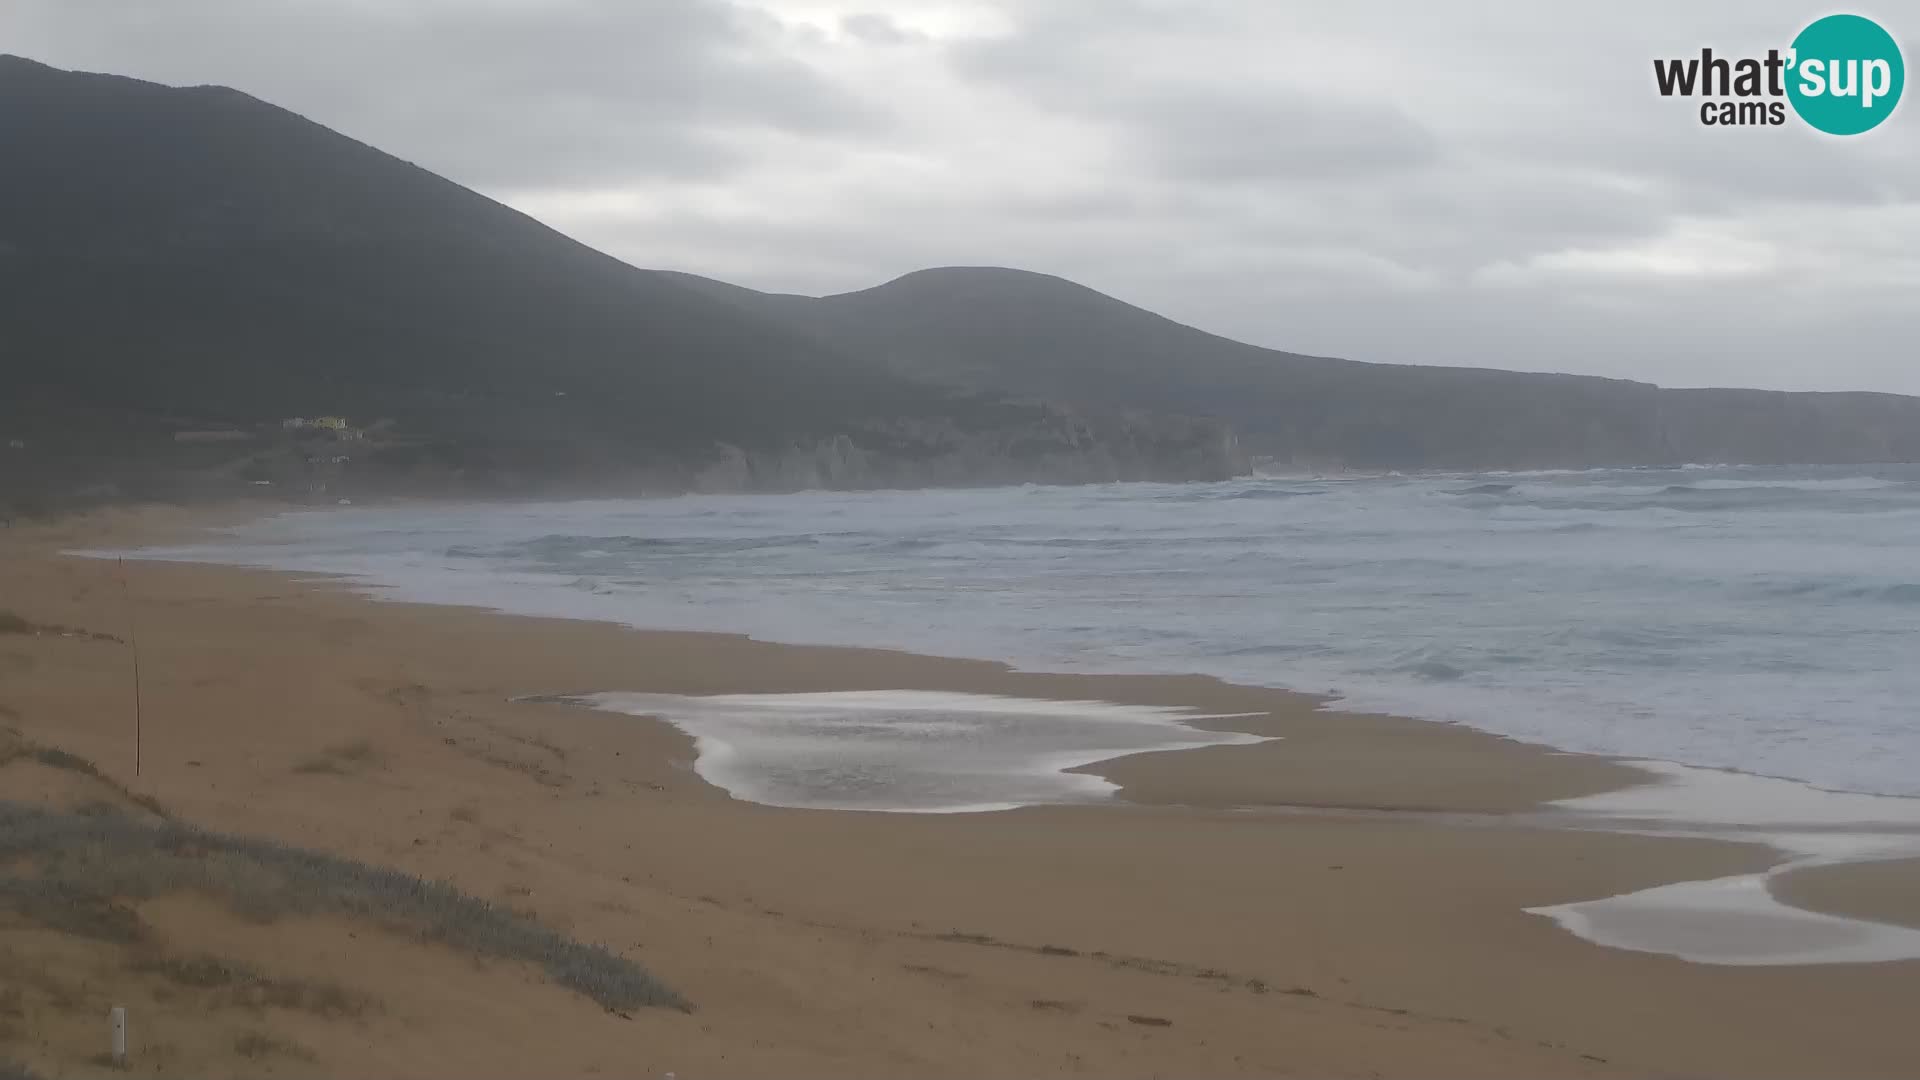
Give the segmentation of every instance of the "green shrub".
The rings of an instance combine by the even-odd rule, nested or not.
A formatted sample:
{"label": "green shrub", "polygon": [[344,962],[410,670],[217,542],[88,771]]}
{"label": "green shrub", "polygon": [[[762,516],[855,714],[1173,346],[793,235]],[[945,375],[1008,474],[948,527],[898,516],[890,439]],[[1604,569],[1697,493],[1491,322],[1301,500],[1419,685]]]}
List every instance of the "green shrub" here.
{"label": "green shrub", "polygon": [[541,965],[553,980],[615,1011],[650,1006],[688,1009],[687,1003],[644,969],[601,946],[579,943],[525,916],[460,891],[450,884],[261,839],[215,833],[177,823],[144,824],[132,818],[51,813],[23,805],[0,802],[0,865],[31,861],[33,876],[0,879],[0,902],[58,929],[127,944],[141,939],[143,930],[136,915],[119,903],[189,890],[213,896],[244,917],[268,921],[284,916],[336,915],[365,920],[476,955]]}

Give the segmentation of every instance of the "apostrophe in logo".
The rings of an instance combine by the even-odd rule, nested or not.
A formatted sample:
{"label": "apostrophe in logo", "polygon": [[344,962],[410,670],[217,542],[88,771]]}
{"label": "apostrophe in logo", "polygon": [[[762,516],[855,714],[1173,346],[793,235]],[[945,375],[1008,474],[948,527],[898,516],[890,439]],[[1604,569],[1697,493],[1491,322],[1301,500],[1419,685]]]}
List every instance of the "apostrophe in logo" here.
{"label": "apostrophe in logo", "polygon": [[1871,129],[1885,120],[1898,104],[1904,85],[1904,62],[1898,46],[1890,34],[1874,21],[1857,15],[1841,14],[1821,18],[1802,30],[1792,43],[1794,73],[1787,86],[1789,102],[1804,121],[1825,133],[1851,136]]}
{"label": "apostrophe in logo", "polygon": [[1711,48],[1703,48],[1697,58],[1654,60],[1656,86],[1662,96],[1703,97],[1697,115],[1705,126],[1774,126],[1786,123],[1788,105],[1806,124],[1834,136],[1859,134],[1878,126],[1896,109],[1904,87],[1904,62],[1897,42],[1880,24],[1859,15],[1835,14],[1816,20],[1801,31],[1787,50],[1769,49],[1763,58],[1732,59],[1715,55]]}

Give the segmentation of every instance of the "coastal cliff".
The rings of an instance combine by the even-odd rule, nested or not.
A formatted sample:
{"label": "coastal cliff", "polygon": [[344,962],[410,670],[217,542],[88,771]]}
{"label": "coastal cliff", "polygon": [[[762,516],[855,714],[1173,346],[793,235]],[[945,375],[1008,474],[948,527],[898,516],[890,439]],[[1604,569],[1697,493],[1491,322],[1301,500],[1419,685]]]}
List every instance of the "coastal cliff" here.
{"label": "coastal cliff", "polygon": [[684,488],[690,491],[775,492],[814,489],[863,489],[1020,484],[1070,484],[1140,481],[1182,482],[1220,480],[1247,474],[1252,467],[1230,427],[1216,422],[1166,417],[1082,417],[1054,409],[1041,409],[1031,423],[969,431],[948,420],[904,420],[814,442],[753,451],[726,442],[715,446],[713,459],[685,476]]}
{"label": "coastal cliff", "polygon": [[368,445],[359,457],[317,472],[301,454],[281,454],[278,467],[258,474],[281,491],[384,494],[636,496],[693,493],[773,493],[809,490],[867,490],[953,486],[1213,481],[1249,474],[1252,466],[1231,429],[1220,422],[1173,417],[1078,413],[1045,405],[1005,406],[987,426],[968,426],[946,416],[871,422],[827,436],[790,439],[780,443],[718,441],[702,446],[638,455],[612,452],[596,457],[569,446],[564,460],[546,456],[529,468],[531,454],[524,446],[494,452],[453,441],[413,446],[401,437]]}

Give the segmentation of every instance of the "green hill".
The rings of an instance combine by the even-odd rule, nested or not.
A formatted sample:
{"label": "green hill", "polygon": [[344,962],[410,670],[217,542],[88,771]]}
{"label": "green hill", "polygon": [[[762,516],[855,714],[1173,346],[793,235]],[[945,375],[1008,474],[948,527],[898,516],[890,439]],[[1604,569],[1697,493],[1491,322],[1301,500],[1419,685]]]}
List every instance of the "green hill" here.
{"label": "green hill", "polygon": [[[262,432],[281,418],[337,414],[399,434],[352,457],[362,480],[461,487],[670,487],[738,449],[770,485],[809,482],[784,459],[849,437],[863,460],[835,466],[847,483],[915,482],[915,469],[886,465],[1041,441],[1026,478],[1079,475],[1053,457],[1079,457],[1091,429],[1124,435],[1136,452],[1084,470],[1089,475],[1157,475],[1155,435],[1111,418],[1085,418],[988,394],[954,393],[893,372],[691,289],[673,276],[627,266],[456,184],[276,107],[223,87],[172,88],[121,77],[61,71],[19,58],[0,57],[0,361],[10,390],[0,409],[0,439],[26,441],[35,467],[0,455],[16,486],[54,474],[58,485],[227,461],[235,447],[179,450],[176,433],[208,429]],[[1189,463],[1183,435],[1170,474],[1225,475],[1227,463]],[[966,480],[968,468],[952,464],[940,478]],[[274,462],[289,450],[261,434]],[[1021,476],[1012,464],[981,477]],[[760,484],[746,474],[714,482]]]}

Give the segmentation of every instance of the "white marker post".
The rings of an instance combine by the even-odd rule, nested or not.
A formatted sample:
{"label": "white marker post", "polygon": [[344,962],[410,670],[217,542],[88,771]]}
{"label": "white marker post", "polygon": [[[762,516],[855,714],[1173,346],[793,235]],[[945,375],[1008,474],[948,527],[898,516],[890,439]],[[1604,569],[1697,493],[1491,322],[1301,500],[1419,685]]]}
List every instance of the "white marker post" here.
{"label": "white marker post", "polygon": [[111,1042],[111,1053],[114,1064],[123,1067],[127,1064],[125,1013],[125,1007],[115,1006],[110,1010]]}

